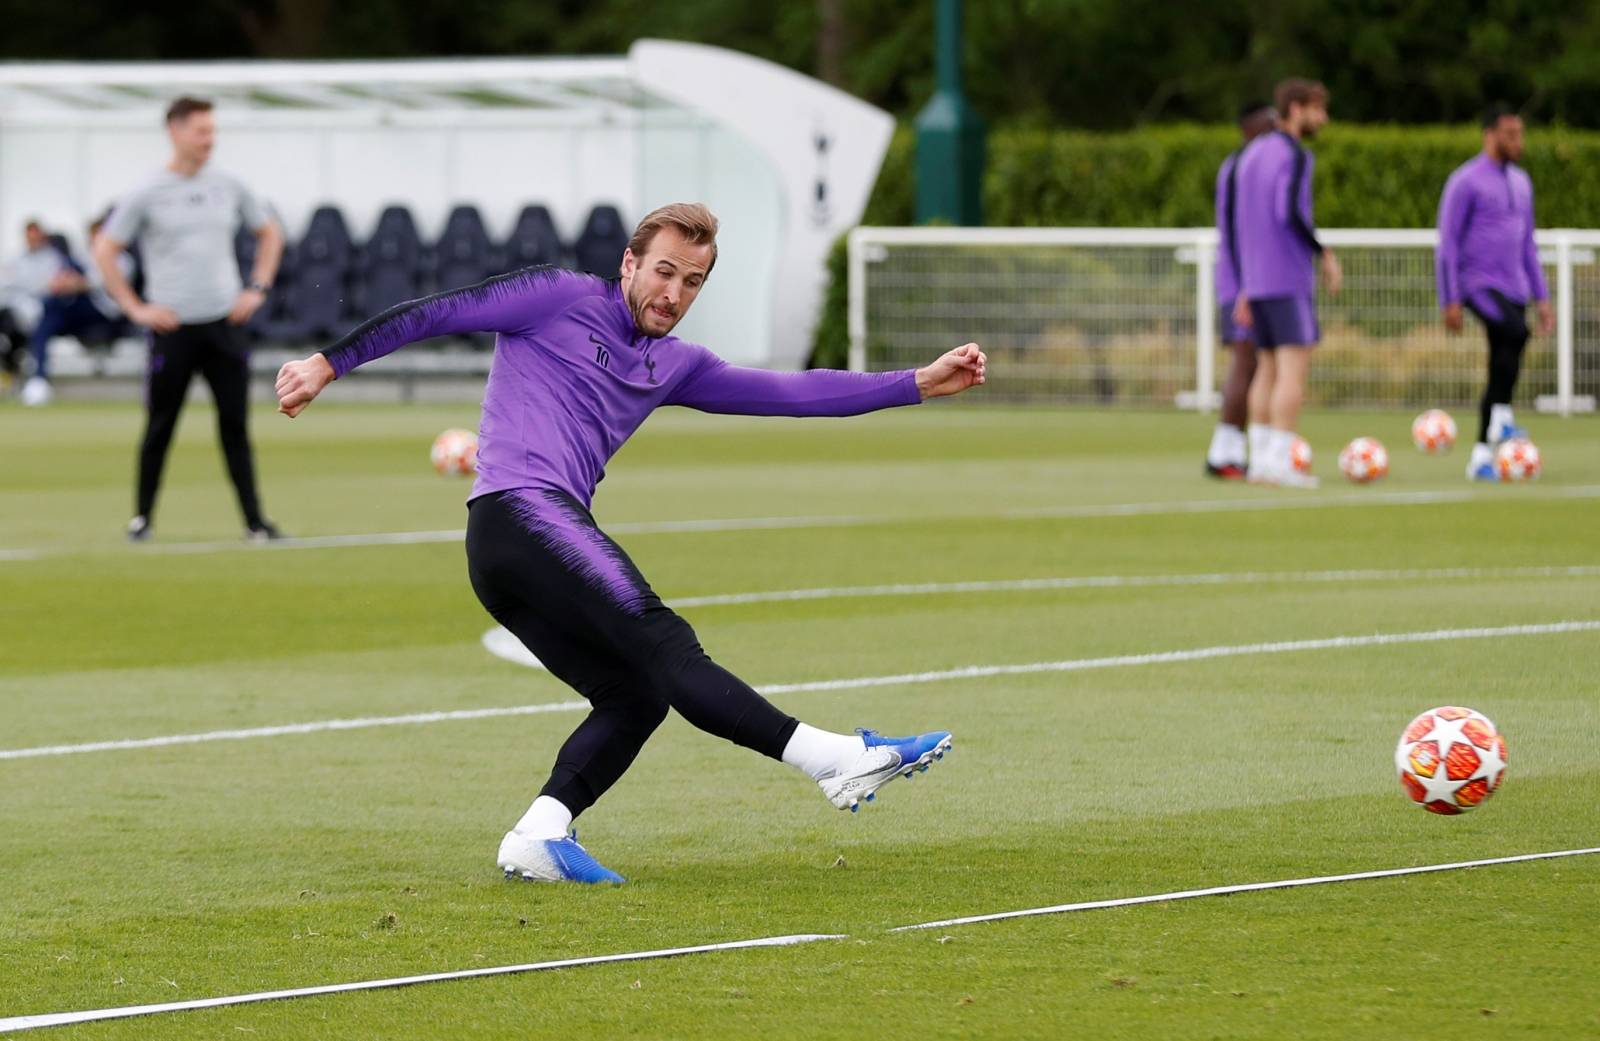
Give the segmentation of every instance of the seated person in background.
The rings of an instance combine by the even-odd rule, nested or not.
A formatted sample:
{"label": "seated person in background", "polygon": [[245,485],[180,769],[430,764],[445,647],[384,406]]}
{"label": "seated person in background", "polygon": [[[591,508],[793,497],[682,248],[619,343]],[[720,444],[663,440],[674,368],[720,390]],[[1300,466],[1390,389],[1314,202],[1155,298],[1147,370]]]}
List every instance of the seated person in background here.
{"label": "seated person in background", "polygon": [[90,296],[91,286],[82,269],[57,241],[52,241],[38,220],[29,220],[25,226],[26,252],[14,264],[12,286],[21,293],[35,296],[39,305],[30,340],[34,362],[33,373],[21,389],[23,405],[36,406],[48,404],[53,396],[48,379],[48,343],[55,336],[74,335],[108,327],[113,321],[96,307]]}

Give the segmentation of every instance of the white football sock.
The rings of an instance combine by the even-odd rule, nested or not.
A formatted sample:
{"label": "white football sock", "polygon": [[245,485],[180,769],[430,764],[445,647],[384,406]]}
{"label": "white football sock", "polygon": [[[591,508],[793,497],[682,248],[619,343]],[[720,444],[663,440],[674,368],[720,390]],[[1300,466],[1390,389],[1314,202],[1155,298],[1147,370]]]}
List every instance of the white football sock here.
{"label": "white football sock", "polygon": [[513,830],[526,837],[538,839],[559,839],[567,835],[573,816],[566,806],[554,798],[542,795],[537,797],[522,818],[518,821]]}
{"label": "white football sock", "polygon": [[855,763],[866,746],[859,735],[844,735],[824,731],[800,722],[782,752],[782,761],[801,770],[814,780],[820,781],[833,777]]}
{"label": "white football sock", "polygon": [[1264,469],[1268,463],[1271,428],[1264,424],[1249,424],[1247,428],[1247,438],[1250,461],[1256,466]]}
{"label": "white football sock", "polygon": [[1474,444],[1470,454],[1469,469],[1475,469],[1482,465],[1491,464],[1494,460],[1494,449],[1488,444],[1480,442]]}
{"label": "white football sock", "polygon": [[1276,428],[1271,428],[1269,454],[1272,470],[1276,473],[1287,473],[1293,470],[1291,455],[1293,443],[1296,435],[1293,431]]}
{"label": "white football sock", "polygon": [[1491,438],[1498,439],[1510,428],[1515,425],[1512,406],[1508,404],[1491,404],[1489,429]]}
{"label": "white football sock", "polygon": [[1207,464],[1219,468],[1227,464],[1228,460],[1227,453],[1228,437],[1227,432],[1229,428],[1226,424],[1218,423],[1214,428],[1213,435],[1206,456]]}

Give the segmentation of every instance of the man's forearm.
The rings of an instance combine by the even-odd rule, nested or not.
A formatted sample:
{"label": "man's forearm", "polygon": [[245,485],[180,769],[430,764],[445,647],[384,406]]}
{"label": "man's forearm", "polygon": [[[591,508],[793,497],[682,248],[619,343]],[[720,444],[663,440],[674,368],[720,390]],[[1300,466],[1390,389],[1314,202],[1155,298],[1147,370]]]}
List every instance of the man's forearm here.
{"label": "man's forearm", "polygon": [[93,243],[92,256],[101,273],[105,288],[124,313],[130,315],[144,304],[133,290],[117,263],[118,256],[123,252],[123,244],[102,238]]}

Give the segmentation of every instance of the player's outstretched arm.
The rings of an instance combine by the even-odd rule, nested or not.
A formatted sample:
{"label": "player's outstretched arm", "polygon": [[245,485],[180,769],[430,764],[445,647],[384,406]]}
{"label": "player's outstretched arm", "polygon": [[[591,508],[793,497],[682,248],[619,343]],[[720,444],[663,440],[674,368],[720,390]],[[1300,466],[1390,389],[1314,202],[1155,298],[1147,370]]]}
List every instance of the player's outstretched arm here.
{"label": "player's outstretched arm", "polygon": [[303,360],[287,362],[281,367],[276,381],[275,388],[279,403],[279,412],[291,418],[297,416],[336,376],[334,369],[323,354],[317,353]]}
{"label": "player's outstretched arm", "polygon": [[916,404],[928,398],[958,393],[985,381],[986,358],[977,344],[967,344],[949,352],[922,369],[879,372],[852,372],[818,368],[798,373],[731,366],[701,346],[685,345],[702,353],[702,363],[668,394],[665,404],[681,405],[712,413],[760,416],[825,417],[854,416],[883,409]]}
{"label": "player's outstretched arm", "polygon": [[492,277],[475,285],[400,303],[361,324],[329,347],[303,361],[289,363],[280,370],[277,386],[281,412],[293,418],[329,383],[361,365],[388,354],[409,343],[435,336],[479,332],[526,334],[532,332],[551,314],[558,313],[577,299],[604,291],[602,280],[549,267],[532,267]]}
{"label": "player's outstretched arm", "polygon": [[923,400],[958,394],[986,381],[986,355],[976,343],[969,343],[948,352],[931,364],[916,371],[916,385]]}

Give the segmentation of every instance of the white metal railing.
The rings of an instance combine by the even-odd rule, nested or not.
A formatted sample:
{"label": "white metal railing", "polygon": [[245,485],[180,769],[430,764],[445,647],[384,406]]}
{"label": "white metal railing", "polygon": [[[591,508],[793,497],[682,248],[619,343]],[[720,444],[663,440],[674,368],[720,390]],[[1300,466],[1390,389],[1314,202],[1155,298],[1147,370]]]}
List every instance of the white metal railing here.
{"label": "white metal railing", "polygon": [[[1078,401],[1163,402],[1209,410],[1217,401],[1217,316],[1213,290],[1217,235],[1213,228],[860,228],[849,234],[849,366],[856,371],[921,363],[930,353],[969,338],[1003,358],[991,397]],[[1467,404],[1481,392],[1486,358],[1481,335],[1446,336],[1438,315],[1432,258],[1437,234],[1431,229],[1321,229],[1318,237],[1340,254],[1346,280],[1342,295],[1318,301],[1325,339],[1312,375],[1312,400],[1343,405]],[[1520,394],[1542,409],[1563,414],[1592,410],[1600,385],[1600,230],[1553,229],[1536,233],[1557,313],[1554,352],[1532,343]]]}

